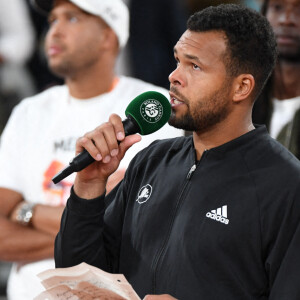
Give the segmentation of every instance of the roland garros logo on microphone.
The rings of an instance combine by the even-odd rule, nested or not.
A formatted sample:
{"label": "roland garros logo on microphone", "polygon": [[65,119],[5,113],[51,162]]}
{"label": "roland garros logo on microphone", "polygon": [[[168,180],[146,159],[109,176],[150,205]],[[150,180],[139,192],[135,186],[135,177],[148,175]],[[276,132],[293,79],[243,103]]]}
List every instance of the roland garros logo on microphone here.
{"label": "roland garros logo on microphone", "polygon": [[163,108],[162,104],[158,101],[154,99],[148,99],[142,103],[140,107],[140,112],[142,116],[144,119],[145,120],[150,123],[154,123],[158,122],[161,118],[163,114]]}

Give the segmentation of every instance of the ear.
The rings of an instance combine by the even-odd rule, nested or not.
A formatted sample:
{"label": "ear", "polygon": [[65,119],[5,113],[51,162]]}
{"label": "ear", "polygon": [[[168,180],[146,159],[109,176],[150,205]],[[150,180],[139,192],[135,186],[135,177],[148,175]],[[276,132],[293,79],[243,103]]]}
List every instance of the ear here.
{"label": "ear", "polygon": [[234,81],[234,90],[233,101],[235,102],[239,102],[251,97],[251,95],[254,89],[255,85],[255,80],[252,74],[240,74]]}
{"label": "ear", "polygon": [[99,46],[102,50],[107,50],[112,51],[110,50],[114,49],[114,51],[118,51],[118,39],[116,35],[112,29],[108,27],[104,29],[103,29],[101,38]]}

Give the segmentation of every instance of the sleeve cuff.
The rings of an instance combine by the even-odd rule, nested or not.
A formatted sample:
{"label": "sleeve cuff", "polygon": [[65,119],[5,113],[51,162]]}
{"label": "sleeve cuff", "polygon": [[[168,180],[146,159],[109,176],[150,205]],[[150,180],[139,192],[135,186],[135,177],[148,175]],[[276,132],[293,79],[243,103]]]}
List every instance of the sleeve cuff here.
{"label": "sleeve cuff", "polygon": [[78,213],[76,214],[91,215],[96,215],[103,212],[104,209],[105,211],[105,205],[104,201],[105,197],[105,193],[96,198],[87,200],[79,197],[76,195],[72,185],[70,196],[67,202],[67,208],[72,211]]}

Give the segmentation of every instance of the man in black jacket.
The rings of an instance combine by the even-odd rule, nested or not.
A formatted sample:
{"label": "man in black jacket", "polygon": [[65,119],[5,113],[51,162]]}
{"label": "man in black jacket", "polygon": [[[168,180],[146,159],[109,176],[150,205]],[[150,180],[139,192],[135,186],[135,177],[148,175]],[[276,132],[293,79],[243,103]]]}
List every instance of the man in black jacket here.
{"label": "man in black jacket", "polygon": [[56,267],[68,267],[84,261],[110,272],[123,273],[140,296],[146,299],[243,299],[295,300],[300,298],[299,278],[300,274],[299,248],[300,244],[300,163],[290,152],[269,136],[264,126],[254,127],[251,118],[253,104],[273,69],[276,57],[276,43],[271,27],[265,18],[258,13],[236,5],[222,5],[208,8],[190,17],[186,31],[174,47],[174,54],[178,67],[169,75],[172,112],[169,124],[193,132],[193,136],[157,141],[138,154],[129,166],[123,181],[105,198],[105,188],[108,176],[114,172],[127,149],[141,138],[137,135],[125,136],[120,116],[112,115],[109,121],[79,139],[76,148],[77,153],[86,149],[97,162],[78,173],[62,219],[61,228],[56,240],[55,255]]}

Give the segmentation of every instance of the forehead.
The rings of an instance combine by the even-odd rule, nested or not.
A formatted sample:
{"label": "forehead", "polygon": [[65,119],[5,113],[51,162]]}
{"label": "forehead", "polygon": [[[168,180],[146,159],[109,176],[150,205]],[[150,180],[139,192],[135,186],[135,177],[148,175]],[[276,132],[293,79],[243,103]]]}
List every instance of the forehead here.
{"label": "forehead", "polygon": [[86,20],[90,23],[91,22],[95,24],[100,25],[100,28],[107,28],[108,26],[102,18],[98,16],[86,12],[71,2],[67,0],[55,0],[54,3],[53,8],[49,14],[49,18],[54,17],[61,15],[71,15],[80,16],[82,20]]}
{"label": "forehead", "polygon": [[220,57],[225,54],[227,48],[226,45],[226,34],[222,31],[218,31],[196,32],[187,30],[181,37],[175,46],[173,50],[177,53],[181,52],[186,55],[190,55],[199,57],[199,58],[208,60],[213,58]]}
{"label": "forehead", "polygon": [[283,5],[294,5],[296,6],[300,5],[300,0],[269,0],[269,4],[277,3]]}
{"label": "forehead", "polygon": [[53,4],[53,9],[54,11],[57,7],[61,7],[62,6],[75,11],[80,11],[78,12],[82,11],[81,9],[71,2],[67,0],[55,0]]}

